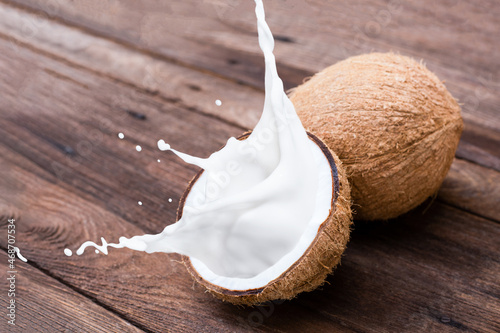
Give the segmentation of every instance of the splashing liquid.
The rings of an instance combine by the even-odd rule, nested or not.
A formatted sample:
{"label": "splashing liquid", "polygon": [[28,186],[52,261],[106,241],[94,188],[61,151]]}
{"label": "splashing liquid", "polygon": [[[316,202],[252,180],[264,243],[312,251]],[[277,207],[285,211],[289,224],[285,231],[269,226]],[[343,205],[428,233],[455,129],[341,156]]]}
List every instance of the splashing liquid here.
{"label": "splashing liquid", "polygon": [[256,13],[258,26],[259,44],[265,56],[265,98],[262,116],[252,133],[246,140],[240,141],[235,138],[230,138],[224,148],[205,159],[192,156],[175,150],[162,140],[158,141],[159,150],[171,151],[187,163],[197,165],[205,170],[186,199],[182,217],[178,222],[168,226],[159,234],[136,236],[130,238],[120,237],[118,243],[108,243],[101,237],[102,246],[88,240],[75,252],[80,256],[88,246],[93,246],[104,254],[108,254],[108,247],[125,248],[151,253],[155,252],[178,253],[188,256],[194,264],[216,276],[246,279],[258,276],[268,270],[296,247],[308,223],[314,215],[323,214],[318,218],[328,217],[329,210],[318,213],[318,206],[330,207],[328,200],[332,197],[325,196],[326,204],[318,202],[316,193],[318,189],[318,171],[314,163],[318,158],[312,151],[314,145],[308,138],[291,102],[284,92],[283,83],[278,76],[273,52],[274,40],[266,21],[262,1],[256,0]]}

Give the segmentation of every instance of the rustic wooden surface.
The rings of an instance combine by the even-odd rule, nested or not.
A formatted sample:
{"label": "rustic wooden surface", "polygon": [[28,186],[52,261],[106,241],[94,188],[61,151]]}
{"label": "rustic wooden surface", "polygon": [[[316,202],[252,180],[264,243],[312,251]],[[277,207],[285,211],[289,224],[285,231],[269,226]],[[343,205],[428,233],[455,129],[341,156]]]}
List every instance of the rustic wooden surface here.
{"label": "rustic wooden surface", "polygon": [[[88,252],[82,256],[65,257],[63,248],[75,248],[84,241],[157,232],[174,221],[177,201],[196,169],[155,148],[157,139],[164,138],[180,150],[206,157],[230,138],[256,125],[263,103],[263,58],[258,47],[252,1],[138,1],[96,0],[80,2],[29,0],[0,0],[0,235],[0,248],[7,250],[7,219],[16,218],[17,244],[29,263],[18,261],[17,327],[10,327],[2,309],[0,332],[58,331],[237,332],[243,331],[310,332],[500,332],[500,79],[500,45],[498,41],[500,5],[490,0],[471,3],[461,0],[435,1],[306,1],[286,0],[265,2],[268,21],[277,38],[276,53],[278,69],[288,89],[317,71],[345,57],[371,51],[394,51],[421,59],[439,76],[462,105],[465,128],[456,159],[438,195],[406,215],[392,221],[376,223],[357,222],[341,265],[320,290],[301,295],[292,301],[272,303],[253,308],[241,308],[220,302],[195,285],[179,261],[179,255],[147,254],[126,250],[111,250],[109,257]],[[0,254],[0,277],[5,281],[7,256]],[[9,297],[2,287],[0,298],[3,310]],[[138,143],[144,148],[139,154],[134,148]],[[116,137],[120,131],[126,135],[123,141]],[[220,108],[213,103],[217,99],[224,101]]]}

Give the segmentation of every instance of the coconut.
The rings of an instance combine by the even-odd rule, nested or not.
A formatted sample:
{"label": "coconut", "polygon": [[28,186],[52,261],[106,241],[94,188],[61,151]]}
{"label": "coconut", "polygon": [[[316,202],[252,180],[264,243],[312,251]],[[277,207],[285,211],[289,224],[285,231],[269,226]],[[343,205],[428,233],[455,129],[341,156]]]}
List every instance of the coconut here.
{"label": "coconut", "polygon": [[407,57],[391,53],[372,53],[349,58],[323,70],[292,91],[290,97],[305,128],[319,137],[338,154],[345,167],[352,190],[355,218],[366,220],[390,219],[409,211],[437,192],[451,165],[463,127],[459,105],[439,79],[422,64]]}
{"label": "coconut", "polygon": [[[350,228],[352,221],[350,195],[350,189],[345,172],[339,159],[323,142],[313,135],[308,133],[312,145],[318,158],[317,167],[320,187],[317,194],[318,206],[319,219],[313,217],[309,222],[307,228],[304,232],[298,245],[281,260],[261,274],[254,278],[244,279],[216,275],[197,260],[184,256],[184,262],[188,270],[195,280],[217,297],[234,304],[247,305],[253,305],[277,299],[291,299],[301,292],[314,290],[324,282],[326,277],[339,263],[349,238]],[[191,198],[196,196],[197,191],[202,191],[203,185],[201,179],[204,173],[203,169],[192,180],[181,198],[177,214],[177,221],[181,218],[185,204],[189,205]],[[248,132],[238,139],[247,139]],[[288,237],[285,229],[281,237]]]}

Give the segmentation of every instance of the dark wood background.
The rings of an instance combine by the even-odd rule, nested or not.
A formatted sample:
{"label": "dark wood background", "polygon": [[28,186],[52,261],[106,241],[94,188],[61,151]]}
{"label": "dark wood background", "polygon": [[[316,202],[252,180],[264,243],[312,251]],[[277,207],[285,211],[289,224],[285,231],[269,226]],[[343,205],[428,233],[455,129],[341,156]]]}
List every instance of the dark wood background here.
{"label": "dark wood background", "polygon": [[[197,169],[155,148],[157,139],[163,138],[182,151],[206,157],[228,139],[256,125],[263,103],[263,57],[258,47],[253,0],[120,1],[114,0],[63,1],[33,0],[0,0],[0,249],[0,278],[5,281],[7,266],[7,219],[16,218],[17,244],[29,263],[17,262],[17,327],[8,327],[5,312],[7,294],[2,286],[0,331],[171,332],[238,332],[242,331],[313,332],[500,332],[500,93],[500,6],[496,0],[467,1],[461,0],[429,1],[392,0],[352,1],[266,1],[267,20],[277,40],[275,51],[279,72],[288,89],[301,83],[304,78],[348,56],[374,51],[392,51],[423,60],[445,83],[462,105],[465,129],[452,167],[438,195],[407,215],[388,222],[364,223],[357,221],[341,266],[320,290],[301,295],[292,301],[277,302],[253,308],[241,308],[220,302],[193,283],[176,255],[148,254],[126,250],[111,250],[109,257],[88,251],[82,256],[65,257],[63,248],[75,249],[85,240],[117,241],[117,237],[159,232],[174,221],[178,198]],[[125,140],[117,139],[117,132],[124,132]],[[139,143],[144,149],[139,153],[134,149]]]}

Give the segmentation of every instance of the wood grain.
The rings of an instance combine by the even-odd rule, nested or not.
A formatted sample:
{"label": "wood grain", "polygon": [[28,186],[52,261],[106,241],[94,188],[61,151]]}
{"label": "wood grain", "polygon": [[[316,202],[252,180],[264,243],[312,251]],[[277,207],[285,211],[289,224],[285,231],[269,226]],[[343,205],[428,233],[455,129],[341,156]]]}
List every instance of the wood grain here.
{"label": "wood grain", "polygon": [[500,309],[497,279],[500,268],[497,239],[500,235],[499,225],[442,204],[435,204],[423,215],[423,208],[387,224],[363,224],[358,222],[341,266],[320,290],[300,296],[291,302],[271,304],[254,309],[243,309],[222,303],[193,284],[176,255],[151,255],[123,250],[112,251],[108,257],[87,252],[84,256],[67,258],[61,253],[64,247],[103,235],[111,239],[113,234],[135,234],[140,232],[137,228],[89,202],[42,181],[35,175],[11,165],[7,178],[20,181],[31,190],[17,192],[2,181],[1,188],[10,190],[8,195],[27,206],[16,205],[18,212],[2,210],[2,215],[15,216],[19,219],[20,245],[26,256],[85,294],[114,309],[122,316],[142,327],[161,332],[166,327],[179,331],[205,330],[240,331],[252,328],[287,331],[295,329],[302,331],[334,330],[343,331],[379,331],[391,326],[402,332],[411,332],[423,328],[427,331],[453,331],[458,328],[468,331],[495,332],[500,324],[496,315]]}
{"label": "wood grain", "polygon": [[[102,206],[130,218],[132,212],[144,211],[136,203],[140,200],[151,210],[149,218],[162,218],[167,208],[164,201],[170,197],[179,197],[192,174],[180,170],[191,169],[194,175],[195,166],[186,167],[185,163],[169,154],[160,152],[156,146],[156,140],[163,138],[182,151],[205,157],[221,147],[229,137],[242,134],[241,129],[182,108],[123,84],[121,89],[117,89],[117,83],[71,67],[63,66],[49,58],[41,57],[26,49],[9,52],[7,41],[3,40],[0,65],[3,72],[4,93],[1,130],[4,135],[3,143],[27,156],[38,151],[42,152],[34,161],[48,170],[64,184],[68,183],[81,189],[81,195],[99,197]],[[16,86],[17,72],[22,71],[25,63],[34,63],[30,80],[21,84],[22,88]],[[151,201],[143,194],[156,191],[163,196],[157,201]],[[149,230],[159,231],[147,219],[139,222]],[[32,107],[26,108],[18,100],[24,98],[32,99]],[[130,115],[130,110],[144,115],[147,119],[141,120]],[[117,135],[120,131],[125,134],[125,140],[119,140]],[[135,149],[136,145],[141,145],[144,150],[139,154]],[[117,198],[118,193],[127,196],[126,202],[123,197]],[[193,136],[193,140],[185,140],[188,134]],[[124,186],[130,190],[122,194]],[[117,149],[123,149],[123,153],[117,153]],[[175,208],[176,201],[169,206]],[[158,164],[157,159],[164,160]],[[15,57],[18,61],[9,60]]]}
{"label": "wood grain", "polygon": [[[253,78],[254,83],[245,82],[262,90],[264,68],[261,54],[258,48],[253,13],[250,1],[216,10],[217,5],[208,1],[197,7],[189,2],[159,8],[152,3],[144,2],[139,9],[126,2],[113,2],[114,14],[111,18],[90,14],[94,10],[105,8],[111,3],[60,3],[54,8],[46,9],[43,2],[28,1],[36,10],[47,10],[49,14],[42,12],[26,13],[18,8],[0,4],[0,32],[12,37],[11,48],[17,48],[19,43],[27,44],[62,60],[122,81],[198,112],[202,111],[246,129],[254,128],[262,107],[260,91],[233,83],[244,82],[240,77]],[[495,92],[500,86],[500,67],[493,58],[477,63],[469,59],[477,54],[467,49],[460,57],[455,57],[454,62],[444,61],[434,54],[436,48],[416,43],[410,50],[405,44],[395,48],[403,40],[402,35],[390,43],[391,49],[380,48],[380,41],[388,32],[400,34],[399,27],[411,35],[406,38],[420,38],[412,28],[426,36],[426,43],[436,44],[460,41],[461,46],[468,47],[471,39],[484,41],[485,53],[499,53],[495,43],[487,43],[490,26],[496,23],[488,21],[490,13],[482,7],[463,25],[464,20],[456,17],[465,5],[461,2],[452,6],[454,18],[440,27],[447,34],[421,31],[426,23],[425,3],[414,9],[413,2],[373,3],[368,6],[342,4],[342,9],[329,7],[324,10],[359,11],[353,16],[345,14],[342,19],[329,21],[323,16],[321,28],[317,27],[318,11],[313,9],[317,4],[303,6],[295,1],[289,1],[285,10],[269,2],[269,20],[279,39],[296,41],[278,42],[276,52],[280,74],[289,87],[293,87],[316,71],[348,56],[370,51],[396,51],[424,59],[428,66],[447,82],[447,86],[461,104],[466,125],[457,156],[500,171],[500,121],[497,113],[500,97]],[[147,22],[152,14],[155,18],[152,31],[140,28],[141,38],[128,38],[126,34],[141,25],[137,21],[141,12]],[[377,34],[367,38],[367,27],[377,23],[381,13],[389,14],[390,22]],[[288,24],[295,37],[286,39],[281,33],[282,26],[288,22],[287,15],[302,18],[299,27]],[[476,26],[482,18],[488,23],[484,31],[478,31]],[[183,25],[191,34],[175,26],[183,16],[187,15]],[[320,65],[309,58],[318,56],[318,49],[323,49],[323,58],[317,59]],[[203,37],[197,38],[190,29],[200,28]],[[222,109],[214,104],[215,98],[223,101]],[[367,24],[360,30],[360,17],[365,19]],[[230,13],[237,10],[243,17],[232,17]],[[212,54],[210,50],[219,52],[223,48],[226,55]],[[287,63],[291,57],[298,57],[292,66]],[[333,33],[334,26],[338,26],[340,37]],[[221,17],[229,19],[229,23],[221,23]],[[200,75],[209,69],[213,75]],[[323,40],[337,38],[329,44]],[[464,31],[471,24],[476,28]],[[309,66],[309,71],[304,71],[302,66]],[[307,26],[308,30],[300,29],[300,25]],[[142,43],[151,39],[151,45]],[[177,52],[167,56],[164,52]],[[170,48],[158,46],[170,44]],[[251,49],[242,51],[241,46]],[[368,11],[376,14],[367,16]],[[32,27],[28,34],[26,27]]]}
{"label": "wood grain", "polygon": [[[16,258],[15,291],[16,312],[15,325],[7,324],[5,317],[0,321],[0,331],[5,332],[85,332],[95,332],[100,331],[113,332],[144,332],[71,289],[63,284]],[[7,255],[4,251],[0,251],[0,276],[3,282],[8,276]],[[3,310],[8,305],[5,301],[9,299],[3,294],[0,302]],[[3,288],[2,293],[7,291]],[[2,231],[2,235],[7,234]]]}
{"label": "wood grain", "polygon": [[500,208],[499,204],[500,192],[500,173],[496,171],[477,165],[469,163],[463,160],[455,160],[438,194],[438,198],[447,203],[486,218],[500,222]]}
{"label": "wood grain", "polygon": [[[289,88],[297,85],[307,76],[351,55],[374,51],[395,51],[424,60],[432,70],[449,83],[453,94],[465,104],[464,112],[467,117],[472,116],[483,125],[498,129],[500,122],[496,116],[495,107],[498,103],[497,91],[500,85],[500,46],[492,39],[500,24],[496,17],[500,11],[494,2],[485,0],[471,4],[464,1],[445,1],[439,2],[403,0],[388,2],[383,0],[361,1],[337,1],[333,2],[289,0],[285,2],[271,1],[266,3],[266,13],[270,25],[277,38],[276,54],[281,76]],[[239,0],[228,3],[208,0],[200,2],[192,0],[173,3],[167,2],[160,4],[152,0],[137,3],[132,1],[87,1],[83,3],[62,2],[52,6],[41,0],[14,1],[8,3],[18,3],[42,12],[47,16],[85,28],[95,34],[107,37],[141,50],[146,50],[168,60],[211,71],[262,88],[264,66],[256,38],[256,27],[252,2]],[[107,9],[112,15],[98,14]]]}
{"label": "wood grain", "polygon": [[467,123],[457,150],[456,155],[457,157],[471,161],[478,164],[495,170],[500,172],[500,156],[498,155],[500,144],[500,132],[471,123]]}
{"label": "wood grain", "polygon": [[[83,331],[116,330],[110,326],[131,323],[130,328],[158,332],[334,331],[339,332],[496,332],[500,330],[499,242],[499,130],[497,114],[498,58],[497,44],[491,42],[498,24],[494,2],[476,6],[459,1],[451,3],[405,2],[378,34],[367,36],[363,29],[390,9],[387,2],[304,2],[268,3],[268,19],[278,38],[277,49],[280,71],[289,87],[327,64],[358,52],[392,49],[428,59],[429,67],[448,80],[448,87],[463,101],[470,101],[464,109],[466,128],[455,162],[436,200],[390,222],[371,224],[357,222],[341,266],[321,289],[288,302],[276,302],[253,308],[238,308],[218,301],[194,283],[175,254],[147,254],[126,250],[111,250],[109,257],[88,251],[82,256],[65,257],[63,248],[74,249],[87,239],[116,241],[118,236],[158,232],[174,221],[177,201],[196,169],[155,148],[161,137],[184,152],[207,157],[229,138],[256,124],[263,102],[262,82],[263,62],[256,41],[252,2],[234,1],[229,7],[214,1],[165,3],[117,1],[48,4],[40,1],[30,0],[17,7],[0,2],[0,226],[2,236],[7,218],[16,217],[19,247],[35,266],[26,268],[24,286],[32,291],[39,282],[44,296],[38,299],[32,292],[21,297],[29,302],[33,321],[46,325],[49,319]],[[52,313],[35,305],[50,299],[53,292],[55,301],[68,307]],[[5,248],[6,237],[0,237],[0,247]],[[215,107],[214,100],[222,99],[222,107]],[[119,131],[125,134],[124,141],[117,138]],[[136,144],[144,148],[139,154],[135,149]],[[192,34],[200,27],[201,35]]]}
{"label": "wood grain", "polygon": [[[218,302],[199,288],[193,288],[193,281],[183,266],[178,255],[147,254],[127,250],[111,251],[109,256],[96,254],[91,249],[81,256],[66,257],[62,251],[67,246],[74,251],[83,241],[92,240],[99,242],[100,236],[115,242],[120,235],[131,236],[145,233],[130,221],[126,221],[93,203],[77,196],[78,190],[66,191],[58,186],[18,167],[19,163],[27,168],[42,171],[34,164],[9,154],[9,160],[15,160],[16,164],[9,167],[8,179],[15,179],[31,190],[17,189],[2,181],[0,198],[1,216],[16,216],[17,224],[17,243],[26,257],[42,269],[52,272],[53,276],[64,281],[78,291],[91,299],[95,299],[135,325],[146,330],[161,332],[167,330],[183,332],[202,331],[215,331],[220,326],[228,328],[233,326],[231,316],[222,310],[215,315],[209,304]],[[0,245],[6,246],[3,236]],[[149,216],[146,212],[136,216]],[[161,195],[156,193],[149,196],[154,197]]]}
{"label": "wood grain", "polygon": [[[9,40],[8,45],[13,54],[25,46],[51,58],[113,79],[149,94],[157,96],[162,101],[178,105],[194,112],[202,112],[242,127],[244,129],[251,129],[256,124],[263,106],[262,91],[236,84],[224,77],[204,74],[196,70],[178,66],[147,53],[141,52],[108,39],[96,37],[78,29],[69,27],[54,21],[46,20],[36,25],[36,32],[27,35],[26,28],[41,19],[40,17],[0,3],[0,33]],[[125,107],[119,96],[114,96],[114,107]],[[61,67],[54,72],[67,77],[72,75],[63,72]],[[224,104],[219,108],[215,103],[216,98],[222,100]],[[24,82],[19,80],[18,87]]]}
{"label": "wood grain", "polygon": [[[140,102],[138,96],[155,96],[155,107],[159,107],[159,103],[165,103],[220,119],[244,129],[253,128],[259,116],[263,99],[262,92],[205,74],[160,61],[149,55],[137,52],[115,42],[89,35],[77,30],[68,28],[56,22],[49,21],[40,26],[35,36],[29,38],[23,37],[23,27],[37,17],[29,14],[24,15],[17,9],[0,5],[0,24],[14,39],[7,38],[7,45],[11,55],[24,52],[25,47],[33,48],[37,52],[43,51],[46,57],[38,59],[35,54],[28,62],[41,62],[44,58],[43,68],[28,70],[35,78],[40,71],[59,78],[64,82],[71,81],[81,87],[92,85],[93,76],[86,75],[74,68],[89,70],[96,74],[101,74],[119,81],[123,85],[133,87],[126,93],[112,93],[114,85],[108,85],[105,89],[110,91],[111,98],[105,98],[104,104],[120,110],[122,116],[128,111],[145,115],[146,106]],[[469,122],[466,127],[456,156],[500,171],[500,156],[497,148],[500,144],[500,133]],[[455,177],[453,186],[458,186],[471,193],[477,191],[479,183],[470,182],[471,178]],[[15,73],[11,73],[16,91],[24,91],[27,82],[15,78]],[[494,210],[485,214],[471,205],[472,212],[498,220],[500,215]],[[223,107],[218,108],[212,100],[223,92]],[[495,196],[486,198],[485,204],[494,207],[497,201]],[[99,120],[101,127],[114,122],[111,118]],[[60,61],[70,64],[70,66],[59,66]],[[79,48],[74,47],[73,40],[78,40]],[[83,108],[72,101],[73,108]],[[115,133],[122,130],[115,127]],[[457,174],[450,173],[450,178]],[[448,192],[441,191],[441,196]],[[89,98],[86,104],[92,103]],[[478,170],[473,168],[472,174]]]}

